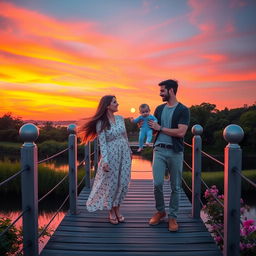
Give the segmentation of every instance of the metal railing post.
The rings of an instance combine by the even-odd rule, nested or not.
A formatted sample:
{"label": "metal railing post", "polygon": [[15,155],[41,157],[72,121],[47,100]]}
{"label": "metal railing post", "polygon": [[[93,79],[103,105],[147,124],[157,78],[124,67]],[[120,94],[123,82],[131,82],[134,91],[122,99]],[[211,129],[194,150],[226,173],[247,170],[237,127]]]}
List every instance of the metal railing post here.
{"label": "metal railing post", "polygon": [[240,126],[232,124],[233,125],[229,125],[224,129],[223,134],[224,139],[229,143],[225,148],[224,167],[224,245],[223,256],[240,256],[239,250],[240,251],[239,245],[240,241],[240,209],[241,187],[241,176],[238,174],[241,172],[242,158],[242,152],[240,147],[238,144],[243,138],[244,134],[243,130]]}
{"label": "metal railing post", "polygon": [[99,139],[95,138],[94,143],[94,168],[95,174],[96,174],[98,167],[98,153],[99,155],[98,146],[98,140]]}
{"label": "metal railing post", "polygon": [[23,216],[23,250],[25,256],[37,256],[39,252],[38,249],[38,152],[36,144],[34,142],[38,137],[39,133],[39,129],[33,124],[29,123],[22,126],[19,131],[20,136],[24,143],[21,148],[21,169],[28,169],[24,172],[22,172],[21,179],[22,201],[22,211],[26,211]]}
{"label": "metal railing post", "polygon": [[72,124],[68,126],[69,138],[68,137],[69,155],[69,194],[70,210],[70,214],[77,214],[77,143],[76,128],[76,124]]}
{"label": "metal railing post", "polygon": [[88,142],[85,146],[85,186],[86,188],[90,188],[91,187],[90,180],[90,154],[91,156],[90,142]]}
{"label": "metal railing post", "polygon": [[201,188],[201,158],[202,140],[200,135],[203,133],[203,129],[201,125],[194,125],[192,128],[192,132],[194,135],[192,143],[192,217],[195,218],[200,218],[201,204],[200,206]]}

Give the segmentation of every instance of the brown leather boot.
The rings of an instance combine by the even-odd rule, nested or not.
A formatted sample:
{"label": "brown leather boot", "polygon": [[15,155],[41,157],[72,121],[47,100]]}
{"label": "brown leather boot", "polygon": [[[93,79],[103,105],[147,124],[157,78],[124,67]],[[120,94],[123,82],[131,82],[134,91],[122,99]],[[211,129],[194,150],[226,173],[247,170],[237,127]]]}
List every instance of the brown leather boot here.
{"label": "brown leather boot", "polygon": [[169,218],[168,226],[168,230],[172,232],[178,231],[179,226],[178,225],[176,221],[177,220],[173,218]]}
{"label": "brown leather boot", "polygon": [[156,212],[150,220],[149,223],[151,225],[156,225],[160,223],[161,219],[162,219],[166,216],[166,212]]}

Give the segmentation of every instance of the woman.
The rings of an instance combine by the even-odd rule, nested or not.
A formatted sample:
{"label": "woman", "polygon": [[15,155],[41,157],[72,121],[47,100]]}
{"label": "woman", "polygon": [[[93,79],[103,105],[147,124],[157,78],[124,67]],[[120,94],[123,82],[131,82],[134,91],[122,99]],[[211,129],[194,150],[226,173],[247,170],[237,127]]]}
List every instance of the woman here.
{"label": "woman", "polygon": [[86,143],[92,140],[96,137],[98,137],[99,141],[101,157],[99,164],[98,169],[91,192],[86,203],[87,210],[91,212],[98,210],[102,210],[105,208],[109,210],[109,221],[113,224],[117,224],[120,222],[124,222],[124,218],[119,211],[120,205],[124,198],[127,192],[130,180],[131,160],[131,151],[128,142],[124,121],[123,117],[113,114],[118,111],[118,104],[115,96],[107,95],[101,98],[95,115],[91,118],[80,128],[80,132],[83,142]]}

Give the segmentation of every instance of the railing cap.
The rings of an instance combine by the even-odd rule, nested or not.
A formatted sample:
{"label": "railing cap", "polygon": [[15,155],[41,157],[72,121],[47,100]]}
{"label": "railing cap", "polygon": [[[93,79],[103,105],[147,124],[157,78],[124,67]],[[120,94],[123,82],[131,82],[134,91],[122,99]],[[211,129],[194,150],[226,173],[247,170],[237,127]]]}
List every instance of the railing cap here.
{"label": "railing cap", "polygon": [[19,134],[21,138],[24,142],[28,142],[31,143],[35,141],[38,138],[39,134],[39,128],[35,125],[31,123],[26,123],[28,124],[24,124],[19,130]]}
{"label": "railing cap", "polygon": [[194,135],[201,135],[203,132],[203,127],[201,125],[197,124],[193,126],[191,130]]}
{"label": "railing cap", "polygon": [[76,134],[76,130],[77,128],[76,124],[70,124],[67,128],[68,133],[71,134]]}
{"label": "railing cap", "polygon": [[242,140],[244,136],[244,132],[242,128],[239,125],[231,124],[224,129],[223,134],[224,139],[229,143],[233,144],[237,144]]}

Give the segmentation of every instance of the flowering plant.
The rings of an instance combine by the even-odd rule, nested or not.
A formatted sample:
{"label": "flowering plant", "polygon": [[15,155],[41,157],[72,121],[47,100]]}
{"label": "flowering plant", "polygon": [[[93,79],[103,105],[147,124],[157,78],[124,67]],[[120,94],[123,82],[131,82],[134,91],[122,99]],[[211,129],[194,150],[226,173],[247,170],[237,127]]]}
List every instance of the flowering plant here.
{"label": "flowering plant", "polygon": [[[210,226],[210,231],[213,235],[214,239],[219,247],[223,250],[224,225],[224,209],[222,205],[224,204],[224,195],[219,195],[219,191],[215,185],[205,191],[204,196],[206,200],[206,205],[203,206],[203,210],[208,216],[208,220],[205,222]],[[240,256],[251,256],[256,255],[256,228],[254,220],[248,220],[244,219],[242,223],[240,231]],[[243,200],[241,198],[240,203],[241,205],[240,212],[242,216],[246,210],[249,210],[249,207],[245,205]]]}

